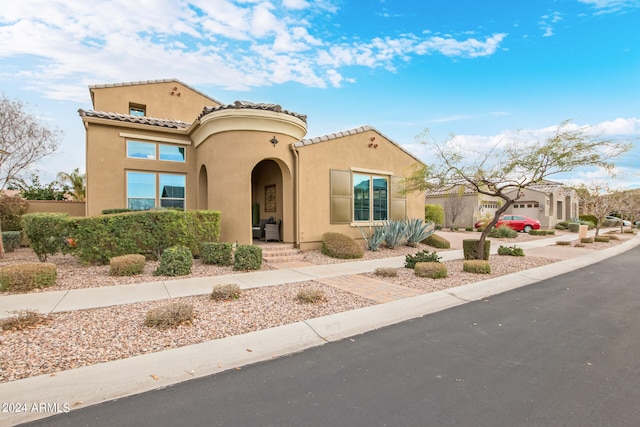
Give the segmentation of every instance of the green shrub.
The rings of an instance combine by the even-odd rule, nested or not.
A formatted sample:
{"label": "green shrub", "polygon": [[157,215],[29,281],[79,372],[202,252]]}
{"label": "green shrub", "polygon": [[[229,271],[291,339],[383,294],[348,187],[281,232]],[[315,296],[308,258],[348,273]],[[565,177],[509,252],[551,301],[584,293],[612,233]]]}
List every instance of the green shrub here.
{"label": "green shrub", "polygon": [[162,329],[173,328],[186,324],[190,324],[194,318],[193,307],[194,305],[182,302],[171,302],[162,306],[149,310],[146,314],[145,325],[149,327],[154,327]]}
{"label": "green shrub", "polygon": [[378,276],[385,277],[397,277],[398,273],[396,269],[394,268],[377,268],[374,270],[374,274]]}
{"label": "green shrub", "polygon": [[511,247],[503,246],[501,245],[498,249],[498,254],[500,255],[513,256],[525,256],[523,249],[521,248],[516,247],[515,245]]}
{"label": "green shrub", "polygon": [[583,225],[587,225],[588,229],[591,230],[595,228],[595,224],[589,221],[584,221],[582,220],[578,222],[580,223],[578,224]]}
{"label": "green shrub", "polygon": [[518,235],[516,231],[509,227],[505,225],[501,225],[500,227],[496,227],[492,228],[488,234],[489,237],[496,238],[517,238]]}
{"label": "green shrub", "polygon": [[594,243],[594,238],[592,237],[585,237],[580,239],[580,242],[584,244],[589,243]]}
{"label": "green shrub", "polygon": [[578,223],[573,222],[568,224],[568,230],[573,233],[578,233],[579,231],[580,224]]}
{"label": "green shrub", "polygon": [[431,222],[437,225],[442,226],[444,223],[444,207],[440,205],[431,204],[427,204],[425,207],[425,222]]}
{"label": "green shrub", "polygon": [[598,218],[594,215],[588,214],[584,214],[586,215],[579,215],[579,219],[580,221],[584,221],[592,223],[594,226],[598,224]]}
{"label": "green shrub", "polygon": [[35,213],[22,215],[22,227],[25,234],[30,242],[30,246],[41,262],[46,262],[48,255],[53,255],[61,251],[65,240],[68,236],[69,231],[67,220],[69,215],[61,213]]}
{"label": "green shrub", "polygon": [[105,215],[123,213],[128,212],[132,212],[132,210],[128,208],[114,208],[110,209],[105,209],[101,211],[101,214]]}
{"label": "green shrub", "polygon": [[564,227],[560,229],[567,229],[568,227],[569,222],[565,221],[561,221],[556,224],[556,229],[559,226]]}
{"label": "green shrub", "polygon": [[[469,260],[474,260],[478,258],[477,254],[479,245],[479,240],[475,239],[464,239],[463,242],[463,249],[464,259]],[[490,253],[490,241],[485,239],[484,246],[484,255],[483,259],[488,261]]]}
{"label": "green shrub", "polygon": [[610,238],[607,236],[596,236],[592,239],[594,239],[594,242],[601,242],[608,243],[610,242]]}
{"label": "green shrub", "polygon": [[110,260],[110,275],[115,276],[131,276],[140,274],[143,272],[146,260],[144,256],[139,254],[132,254],[114,257]]}
{"label": "green shrub", "polygon": [[160,258],[160,263],[157,269],[153,274],[157,276],[179,276],[191,274],[191,268],[193,264],[193,255],[189,248],[182,246],[174,246],[166,249],[162,254]]}
{"label": "green shrub", "polygon": [[217,301],[228,301],[235,300],[239,299],[241,295],[241,291],[240,287],[236,284],[221,284],[213,287],[212,292],[210,296],[211,299]]}
{"label": "green shrub", "polygon": [[8,196],[4,194],[0,194],[0,222],[3,232],[10,231],[19,231],[22,229],[21,224],[21,217],[27,212],[28,206],[28,202],[18,195],[14,196]]}
{"label": "green shrub", "polygon": [[543,235],[541,236],[548,235],[555,235],[555,230],[547,230],[539,229],[537,230],[531,229],[528,234],[531,235]]}
{"label": "green shrub", "polygon": [[555,229],[560,230],[566,230],[567,228],[567,226],[560,224],[556,224]]}
{"label": "green shrub", "polygon": [[556,241],[556,245],[565,246],[569,246],[571,245],[571,241]]}
{"label": "green shrub", "polygon": [[25,292],[35,289],[39,289],[54,285],[56,281],[57,275],[56,265],[52,263],[22,263],[8,266],[0,269],[0,291],[17,292]]}
{"label": "green shrub", "polygon": [[473,228],[471,227],[465,227],[465,232],[472,232],[473,230]]}
{"label": "green shrub", "polygon": [[435,251],[431,254],[428,250],[424,250],[413,255],[407,254],[405,257],[405,268],[414,268],[417,262],[438,262],[442,259]]}
{"label": "green shrub", "polygon": [[448,274],[447,265],[437,262],[417,262],[414,267],[414,272],[417,276],[422,277],[432,278],[433,279],[446,278]]}
{"label": "green shrub", "polygon": [[259,246],[253,245],[239,245],[235,250],[233,270],[247,271],[250,270],[260,270],[262,263],[262,250]]}
{"label": "green shrub", "polygon": [[484,260],[464,260],[463,263],[463,271],[471,273],[482,274],[491,274],[491,268],[489,262]]}
{"label": "green shrub", "polygon": [[618,236],[614,235],[608,235],[607,238],[608,236],[609,240],[620,240]]}
{"label": "green shrub", "polygon": [[11,330],[16,331],[34,327],[42,323],[46,320],[46,316],[41,315],[39,312],[32,310],[13,310],[9,311],[10,317],[0,320],[0,330]]}
{"label": "green shrub", "polygon": [[481,227],[483,226],[476,228],[476,231],[479,232],[483,232],[485,229],[485,227]]}
{"label": "green shrub", "polygon": [[326,255],[333,258],[346,259],[362,258],[364,253],[363,247],[352,238],[344,234],[332,232],[328,232],[322,235],[322,243],[321,252]]}
{"label": "green shrub", "polygon": [[17,249],[19,249],[21,244],[22,238],[22,233],[19,231],[2,231],[2,239],[4,250],[7,252],[13,252]]}
{"label": "green shrub", "polygon": [[217,265],[228,266],[233,264],[233,248],[231,243],[203,242],[200,249],[200,259],[205,264],[213,264]]}
{"label": "green shrub", "polygon": [[606,228],[611,227],[620,227],[621,225],[621,220],[617,219],[605,219],[602,223],[602,227]]}
{"label": "green shrub", "polygon": [[451,246],[449,241],[440,235],[432,234],[432,235],[428,237],[421,242],[422,243],[428,246],[441,249],[450,249]]}
{"label": "green shrub", "polygon": [[299,291],[296,296],[296,300],[300,303],[309,303],[313,304],[316,303],[325,302],[326,298],[324,294],[321,290],[317,289],[309,289],[305,288],[300,290]]}

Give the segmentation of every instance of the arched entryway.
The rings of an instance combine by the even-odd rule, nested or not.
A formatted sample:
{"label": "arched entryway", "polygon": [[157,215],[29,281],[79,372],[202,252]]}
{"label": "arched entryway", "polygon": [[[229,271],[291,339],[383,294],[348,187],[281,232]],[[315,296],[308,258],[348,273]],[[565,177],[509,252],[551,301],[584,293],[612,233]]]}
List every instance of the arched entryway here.
{"label": "arched entryway", "polygon": [[197,203],[198,209],[203,210],[208,210],[208,179],[207,170],[205,166],[206,165],[202,165],[200,169],[198,180],[198,198]]}
{"label": "arched entryway", "polygon": [[284,206],[290,204],[285,204],[283,199],[284,195],[289,193],[283,191],[283,176],[282,171],[279,165],[276,161],[269,159],[265,159],[256,164],[252,171],[251,178],[251,182],[252,194],[251,199],[252,203],[251,207],[252,215],[252,234],[254,241],[259,239],[263,240],[268,237],[270,241],[274,235],[267,236],[265,233],[265,222],[275,222],[279,224],[277,236],[277,240],[283,240],[283,220],[286,216],[284,210]]}

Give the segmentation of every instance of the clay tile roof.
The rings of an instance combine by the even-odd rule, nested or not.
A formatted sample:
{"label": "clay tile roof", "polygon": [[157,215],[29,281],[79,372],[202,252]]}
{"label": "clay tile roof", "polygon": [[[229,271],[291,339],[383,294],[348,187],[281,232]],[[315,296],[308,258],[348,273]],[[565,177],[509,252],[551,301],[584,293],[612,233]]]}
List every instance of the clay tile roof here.
{"label": "clay tile roof", "polygon": [[247,109],[271,111],[290,115],[298,118],[306,123],[307,119],[306,115],[293,112],[284,109],[278,104],[260,103],[256,103],[245,101],[236,101],[232,104],[223,105],[212,107],[205,107],[198,118],[199,119],[212,112],[230,109]]}
{"label": "clay tile roof", "polygon": [[145,116],[134,116],[120,113],[106,112],[79,109],[78,112],[81,117],[87,117],[98,118],[131,123],[135,123],[153,126],[176,129],[185,129],[187,128],[192,124],[176,120],[149,117]]}
{"label": "clay tile roof", "polygon": [[[429,190],[425,191],[425,197],[438,197],[452,195],[456,195],[460,194],[458,186],[453,188],[437,190]],[[474,194],[478,192],[474,189],[469,187],[465,187],[462,194]]]}

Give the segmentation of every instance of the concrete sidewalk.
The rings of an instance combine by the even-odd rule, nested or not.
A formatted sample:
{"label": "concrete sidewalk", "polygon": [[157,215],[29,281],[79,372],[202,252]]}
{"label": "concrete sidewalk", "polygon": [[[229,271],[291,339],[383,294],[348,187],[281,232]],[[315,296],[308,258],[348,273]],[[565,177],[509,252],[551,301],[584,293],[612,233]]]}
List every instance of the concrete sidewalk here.
{"label": "concrete sidewalk", "polygon": [[[0,319],[9,317],[12,310],[35,310],[46,314],[127,304],[207,294],[211,292],[213,286],[219,284],[237,284],[241,289],[245,289],[314,280],[372,272],[378,267],[389,267],[398,268],[404,266],[405,256],[390,258],[301,267],[223,275],[219,276],[190,278],[125,285],[23,294],[0,296]],[[564,249],[559,246],[554,246],[557,240],[575,240],[576,235],[564,235],[551,238],[518,243],[517,246],[526,250],[543,247],[549,247],[556,252]],[[462,249],[438,252],[444,261],[463,258]],[[453,247],[462,247],[460,242],[452,242]],[[494,244],[490,251],[495,254],[498,248]],[[444,233],[445,237],[451,238],[455,233]]]}
{"label": "concrete sidewalk", "polygon": [[[368,331],[478,300],[581,268],[624,252],[640,244],[640,236],[615,246],[541,267],[441,291],[435,292],[359,309],[250,333],[178,348],[36,377],[0,384],[0,402],[16,402],[25,404],[26,412],[14,413],[0,413],[0,426],[8,426],[53,415],[67,409],[71,410],[106,401],[168,386],[172,384],[301,351],[311,347],[357,335]],[[225,284],[233,277],[244,288],[302,280],[362,273],[383,266],[397,267],[403,265],[404,256],[389,259],[353,262],[333,265],[307,267],[282,271],[270,271],[226,276]],[[144,284],[136,294],[137,301],[154,299],[210,292],[213,278],[208,278],[206,284],[200,279],[190,279],[185,285],[192,290],[179,292],[166,282]],[[102,291],[94,290],[85,294],[88,301],[83,302],[78,294],[65,301],[69,292],[53,304],[52,310],[60,311],[62,307],[81,307],[86,308],[87,304],[106,305],[100,300],[108,296]],[[544,248],[549,257],[552,250],[575,250],[554,245],[556,240],[574,240],[576,235],[520,243],[519,247],[526,249]],[[45,294],[34,294],[32,300],[28,298],[21,303],[52,305],[43,298],[36,298]],[[461,251],[441,252],[444,260],[461,258]],[[32,410],[42,403],[49,404],[49,412]],[[109,296],[114,301],[124,301],[122,287],[118,287],[120,297]]]}

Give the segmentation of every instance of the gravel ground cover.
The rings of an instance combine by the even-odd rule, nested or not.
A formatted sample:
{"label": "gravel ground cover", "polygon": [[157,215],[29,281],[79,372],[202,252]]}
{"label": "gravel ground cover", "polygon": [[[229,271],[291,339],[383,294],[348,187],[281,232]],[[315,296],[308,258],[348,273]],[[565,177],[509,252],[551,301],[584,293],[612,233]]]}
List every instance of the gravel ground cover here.
{"label": "gravel ground cover", "polygon": [[[54,374],[59,371],[197,343],[368,306],[375,302],[311,281],[243,291],[240,300],[228,302],[214,302],[207,296],[180,298],[194,306],[195,316],[193,322],[173,329],[157,329],[145,326],[144,322],[147,311],[167,303],[163,301],[133,304],[49,315],[42,324],[22,330],[0,330],[0,383],[43,374]],[[416,277],[410,269],[398,268],[398,277],[382,278],[371,273],[367,276],[418,289],[427,293],[555,262],[557,259],[531,256],[515,257],[491,255],[492,275],[476,275],[462,272],[462,260],[448,261],[449,278],[436,280]],[[170,279],[150,275],[157,264],[148,261],[144,274],[133,278],[114,278],[108,275],[108,266],[85,266],[68,256],[51,259],[58,265],[59,279],[55,289],[68,289]],[[420,245],[416,248],[403,247],[392,250],[382,249],[377,252],[365,251],[365,258],[369,259],[412,254],[431,247]],[[299,290],[306,288],[319,289],[324,293],[327,301],[314,304],[301,304],[294,299]],[[193,275],[202,276],[233,273],[230,267],[205,266],[198,262],[194,263]],[[7,255],[0,265],[24,261],[33,254],[27,250],[21,250]],[[340,261],[326,257],[318,251],[310,251],[304,255],[308,262],[323,264]],[[537,236],[522,236],[526,239],[494,240],[496,244],[512,245]],[[603,249],[621,242],[588,244],[591,249]],[[273,268],[265,264],[264,269]]]}

